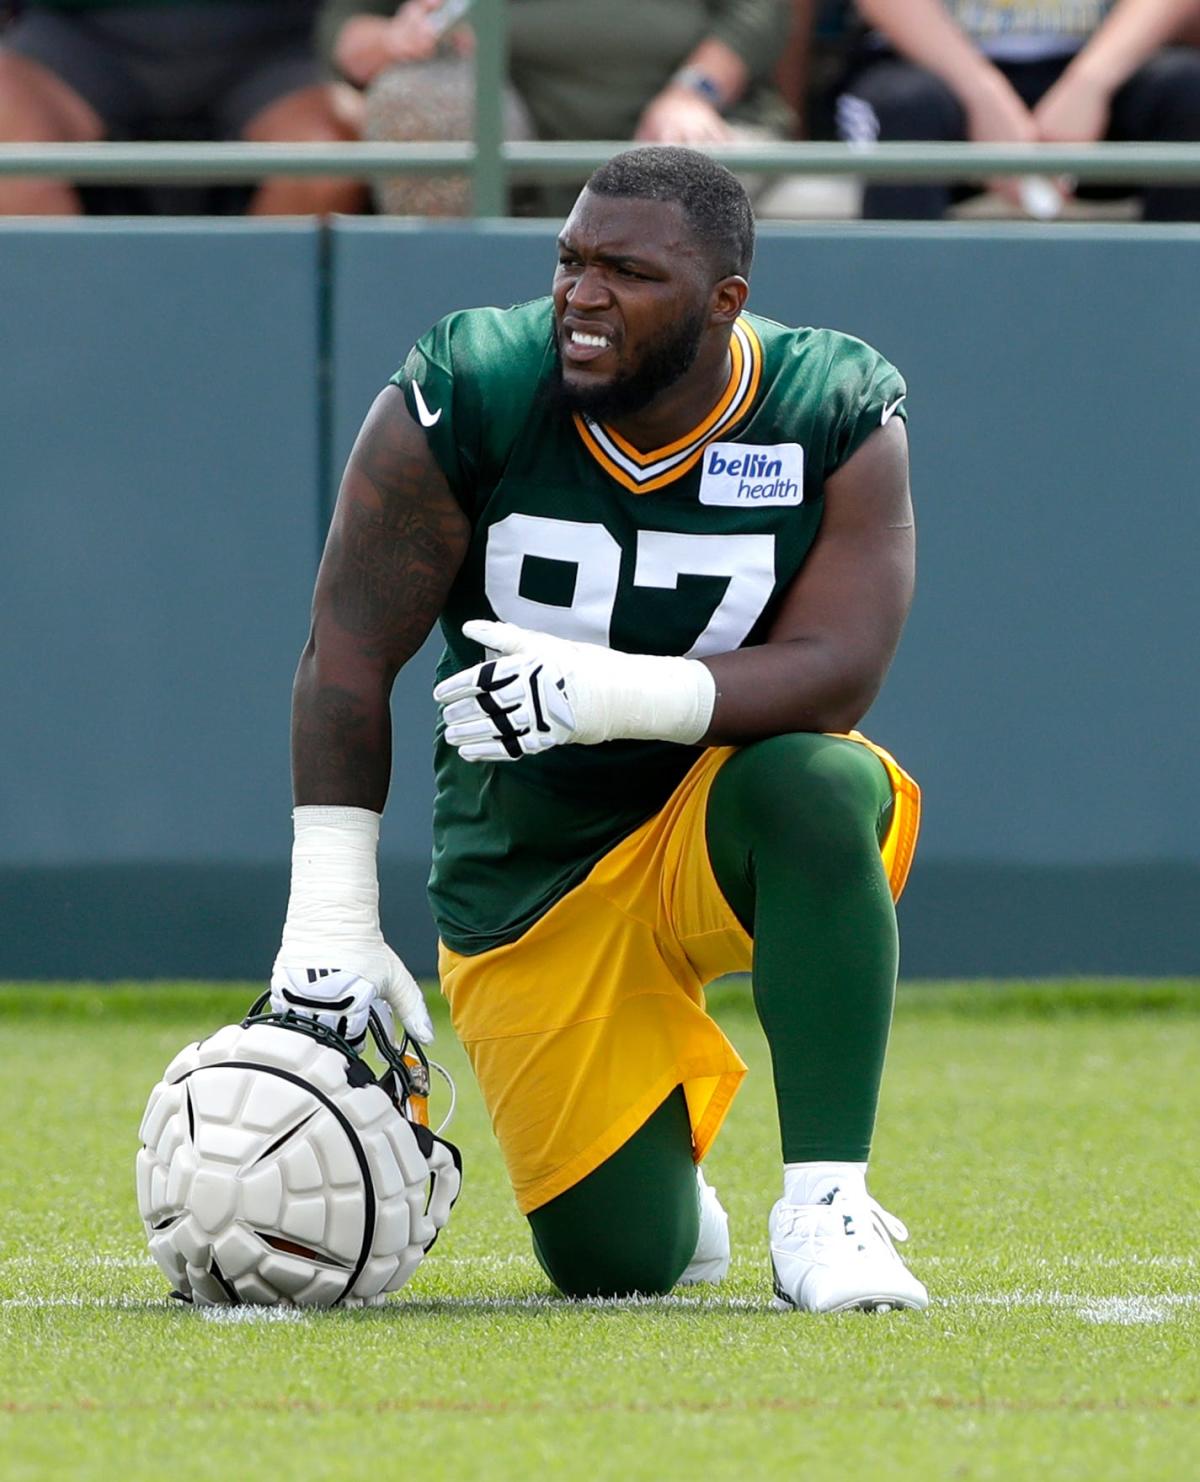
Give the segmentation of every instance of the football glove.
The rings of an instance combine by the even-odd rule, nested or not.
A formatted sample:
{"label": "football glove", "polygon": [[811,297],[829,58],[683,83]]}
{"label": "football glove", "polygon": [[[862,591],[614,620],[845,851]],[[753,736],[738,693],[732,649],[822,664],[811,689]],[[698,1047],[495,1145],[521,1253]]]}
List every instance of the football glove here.
{"label": "football glove", "polygon": [[310,1015],[328,1025],[355,1046],[366,1033],[370,1009],[378,1000],[387,1005],[408,1033],[423,1045],[433,1040],[433,1028],[421,989],[395,952],[385,943],[379,923],[376,857],[380,817],[368,809],[343,807],[309,806],[295,808],[291,894],[280,948],[271,976],[271,1007],[276,1013],[288,1010]]}
{"label": "football glove", "polygon": [[597,645],[568,640],[505,623],[477,620],[464,624],[463,635],[496,655],[440,682],[432,693],[442,708],[446,739],[467,761],[511,761],[564,744],[595,744],[614,739],[654,739],[691,744],[699,741],[709,727],[716,698],[715,680],[704,663],[686,658],[628,654]]}

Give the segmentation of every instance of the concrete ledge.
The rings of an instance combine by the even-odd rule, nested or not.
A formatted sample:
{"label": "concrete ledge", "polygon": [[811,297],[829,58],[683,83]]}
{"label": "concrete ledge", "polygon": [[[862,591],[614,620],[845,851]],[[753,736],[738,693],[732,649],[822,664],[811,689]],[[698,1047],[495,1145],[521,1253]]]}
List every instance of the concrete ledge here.
{"label": "concrete ledge", "polygon": [[[1200,964],[1200,865],[1162,861],[1118,865],[1034,867],[1016,864],[936,861],[919,864],[901,905],[902,972],[905,978],[1028,977],[1086,974],[1164,976],[1194,974]],[[276,949],[287,895],[287,861],[269,865],[155,863],[0,870],[0,979],[54,980],[179,978],[265,981]],[[433,975],[436,942],[424,900],[425,863],[384,859],[382,874],[384,919],[390,941],[418,974]]]}
{"label": "concrete ledge", "polygon": [[919,860],[899,909],[903,977],[1018,977],[1096,974],[1148,977],[1194,974],[1200,964],[1200,866],[1190,862],[1153,861],[1091,866],[1067,866]]}

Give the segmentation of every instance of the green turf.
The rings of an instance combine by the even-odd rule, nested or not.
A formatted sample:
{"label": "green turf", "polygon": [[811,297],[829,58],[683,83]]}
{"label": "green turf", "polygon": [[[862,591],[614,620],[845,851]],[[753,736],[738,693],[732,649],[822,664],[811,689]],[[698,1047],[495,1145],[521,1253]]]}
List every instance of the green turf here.
{"label": "green turf", "polygon": [[1200,1432],[1200,1274],[1195,1252],[1200,984],[1081,982],[1066,984],[911,985],[902,989],[874,1160],[873,1191],[913,1228],[908,1255],[935,1297],[929,1314],[822,1318],[772,1313],[762,1231],[778,1176],[766,1051],[741,984],[717,993],[718,1013],[752,1069],[707,1169],[730,1211],[736,1259],[729,1283],[709,1292],[638,1304],[569,1304],[555,1298],[533,1260],[465,1065],[443,1023],[438,1046],[463,1093],[454,1131],[468,1160],[464,1195],[449,1230],[407,1289],[382,1310],[345,1314],[209,1316],[174,1305],[145,1253],[131,1185],[137,1121],[151,1083],[181,1043],[240,1013],[251,990],[216,986],[0,989],[0,1469],[2,1478],[346,1478],[361,1472],[407,1478],[834,1478],[1180,1478],[1196,1476]]}

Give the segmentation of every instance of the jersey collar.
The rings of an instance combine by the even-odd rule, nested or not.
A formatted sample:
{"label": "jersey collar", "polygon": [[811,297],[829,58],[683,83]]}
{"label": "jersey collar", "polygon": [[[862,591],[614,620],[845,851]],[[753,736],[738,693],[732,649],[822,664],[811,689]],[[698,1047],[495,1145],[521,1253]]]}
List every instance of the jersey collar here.
{"label": "jersey collar", "polygon": [[729,380],[715,406],[697,426],[678,440],[643,454],[615,431],[578,412],[572,419],[587,451],[609,475],[629,491],[638,494],[654,491],[686,474],[698,461],[706,445],[734,426],[751,407],[761,379],[762,351],[760,340],[745,319],[739,318],[734,324],[730,342],[731,368]]}

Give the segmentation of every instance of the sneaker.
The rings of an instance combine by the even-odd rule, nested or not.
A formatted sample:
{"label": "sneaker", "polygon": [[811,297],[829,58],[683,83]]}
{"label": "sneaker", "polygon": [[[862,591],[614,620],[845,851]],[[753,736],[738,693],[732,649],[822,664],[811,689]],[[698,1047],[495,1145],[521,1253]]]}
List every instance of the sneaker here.
{"label": "sneaker", "polygon": [[923,1310],[929,1305],[926,1287],[910,1273],[896,1251],[892,1240],[907,1240],[907,1228],[868,1195],[848,1196],[835,1187],[819,1204],[793,1205],[779,1199],[769,1214],[769,1231],[776,1309],[833,1312],[855,1309],[884,1312],[897,1308]]}
{"label": "sneaker", "polygon": [[678,1285],[691,1285],[721,1282],[727,1274],[730,1263],[730,1247],[727,1213],[723,1208],[714,1189],[708,1185],[699,1166],[696,1171],[700,1211],[699,1235],[693,1257],[678,1280]]}

